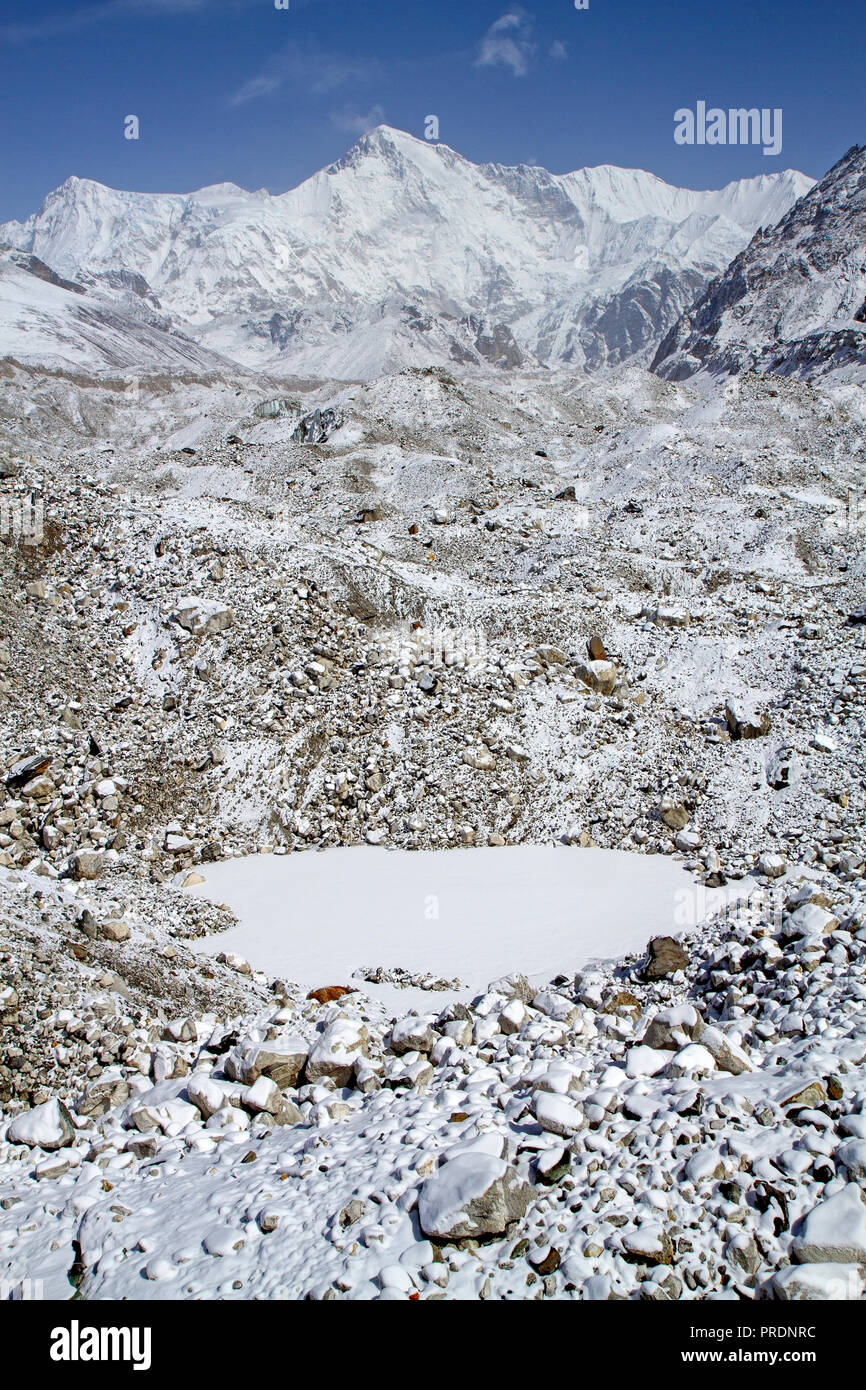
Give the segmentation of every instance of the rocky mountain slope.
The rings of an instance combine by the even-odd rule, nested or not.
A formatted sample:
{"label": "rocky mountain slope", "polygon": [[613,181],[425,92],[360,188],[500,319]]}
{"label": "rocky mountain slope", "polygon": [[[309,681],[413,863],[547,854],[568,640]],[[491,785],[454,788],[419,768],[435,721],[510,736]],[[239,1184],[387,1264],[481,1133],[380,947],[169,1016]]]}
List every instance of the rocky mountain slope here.
{"label": "rocky mountain slope", "polygon": [[855,146],[773,226],[760,229],[750,243],[663,339],[651,369],[669,380],[683,380],[703,369],[716,374],[753,370],[810,378],[834,371],[843,379],[866,381],[866,147]]}
{"label": "rocky mountain slope", "polygon": [[[344,158],[286,194],[251,193],[226,183],[181,196],[114,191],[91,181],[71,177],[27,222],[0,224],[0,242],[40,260],[86,292],[77,312],[64,305],[51,355],[67,353],[69,314],[87,315],[90,296],[117,285],[138,298],[137,318],[145,307],[202,347],[246,365],[291,374],[361,380],[407,365],[462,363],[511,367],[538,363],[594,369],[649,352],[704,285],[738,253],[758,227],[773,224],[812,184],[793,170],[740,181],[712,193],[678,189],[645,172],[602,166],[558,176],[533,166],[475,165],[444,145],[432,145],[384,126],[361,139]],[[0,353],[19,357],[19,338],[11,336],[0,318]],[[142,368],[157,366],[145,353]]]}

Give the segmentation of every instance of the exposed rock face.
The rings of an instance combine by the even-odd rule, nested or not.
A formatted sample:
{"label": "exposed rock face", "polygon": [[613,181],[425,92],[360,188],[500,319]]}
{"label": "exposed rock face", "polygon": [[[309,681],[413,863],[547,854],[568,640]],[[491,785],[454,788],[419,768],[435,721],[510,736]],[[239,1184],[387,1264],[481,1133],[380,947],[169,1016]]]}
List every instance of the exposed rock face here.
{"label": "exposed rock face", "polygon": [[715,373],[738,373],[750,370],[810,378],[833,371],[855,380],[866,380],[866,147],[855,146],[772,227],[759,229],[750,243],[663,338],[650,369],[669,380],[684,380],[702,369]]}

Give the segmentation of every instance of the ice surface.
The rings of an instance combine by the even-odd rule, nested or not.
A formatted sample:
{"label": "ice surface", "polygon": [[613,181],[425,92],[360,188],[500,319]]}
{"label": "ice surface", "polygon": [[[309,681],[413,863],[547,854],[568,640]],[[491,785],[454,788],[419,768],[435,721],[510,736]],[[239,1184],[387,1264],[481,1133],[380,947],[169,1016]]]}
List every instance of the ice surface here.
{"label": "ice surface", "polygon": [[[239,927],[196,944],[206,953],[234,952],[246,957],[255,968],[312,987],[345,982],[358,967],[382,965],[462,980],[465,994],[479,992],[492,979],[516,969],[545,981],[559,971],[570,972],[592,960],[644,949],[650,936],[684,930],[683,895],[691,892],[704,909],[722,894],[694,893],[694,880],[681,866],[666,859],[605,850],[525,845],[462,851],[405,852],[359,847],[288,856],[251,856],[204,866],[205,883],[191,890],[232,907],[240,919]],[[368,991],[406,1008],[413,992],[368,984]],[[444,999],[439,993],[426,996],[435,1003]]]}

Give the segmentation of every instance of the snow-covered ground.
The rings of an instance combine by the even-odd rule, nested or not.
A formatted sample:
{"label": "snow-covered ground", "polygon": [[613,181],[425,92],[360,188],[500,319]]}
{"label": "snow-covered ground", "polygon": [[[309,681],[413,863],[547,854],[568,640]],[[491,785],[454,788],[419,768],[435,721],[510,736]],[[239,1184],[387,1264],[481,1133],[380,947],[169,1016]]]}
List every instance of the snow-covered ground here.
{"label": "snow-covered ground", "polygon": [[257,855],[201,866],[205,882],[190,889],[229,907],[240,918],[238,927],[195,943],[203,952],[240,954],[258,971],[296,981],[307,989],[346,983],[359,968],[378,967],[460,981],[460,990],[427,994],[420,990],[367,982],[362,988],[398,1010],[474,996],[496,977],[517,969],[538,984],[587,964],[642,949],[649,936],[675,933],[691,927],[723,900],[725,890],[706,890],[673,859],[607,850],[517,844],[496,849],[412,852],[360,846],[292,856]]}

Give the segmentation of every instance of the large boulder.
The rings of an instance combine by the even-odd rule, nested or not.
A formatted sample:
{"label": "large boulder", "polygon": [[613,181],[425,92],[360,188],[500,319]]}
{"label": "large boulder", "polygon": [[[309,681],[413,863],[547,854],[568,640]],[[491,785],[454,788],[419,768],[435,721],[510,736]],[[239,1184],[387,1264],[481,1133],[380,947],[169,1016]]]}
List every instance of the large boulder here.
{"label": "large boulder", "polygon": [[329,1076],[339,1088],[351,1085],[354,1065],[359,1056],[367,1052],[369,1037],[366,1027],[346,1019],[338,1019],[329,1025],[320,1036],[310,1052],[306,1066],[306,1079],[310,1083]]}
{"label": "large boulder", "polygon": [[180,599],[172,616],[179,625],[196,637],[218,633],[232,626],[234,622],[234,613],[228,606],[217,600],[189,597]]}
{"label": "large boulder", "polygon": [[859,1185],[849,1182],[845,1187],[829,1198],[821,1202],[797,1224],[791,1249],[795,1260],[802,1264],[833,1263],[866,1265],[866,1209]]}
{"label": "large boulder", "polygon": [[674,1252],[671,1238],[660,1222],[645,1221],[634,1230],[626,1232],[622,1237],[622,1255],[628,1262],[649,1265],[669,1265],[673,1263]]}
{"label": "large boulder", "polygon": [[704,1027],[702,1017],[692,1005],[684,1004],[661,1010],[655,1014],[649,1024],[642,1040],[643,1045],[653,1049],[676,1051],[690,1043],[699,1041]]}
{"label": "large boulder", "polygon": [[536,1119],[543,1130],[565,1138],[570,1138],[586,1125],[583,1108],[572,1103],[563,1096],[544,1090],[538,1090],[533,1094],[532,1107]]}
{"label": "large boulder", "polygon": [[416,1015],[410,1015],[394,1023],[390,1035],[390,1050],[398,1055],[411,1052],[430,1053],[436,1042],[436,1035],[426,1020]]}
{"label": "large boulder", "polygon": [[78,849],[71,857],[69,863],[69,870],[72,877],[79,880],[94,880],[100,877],[104,866],[104,856],[101,851],[86,849]]}
{"label": "large boulder", "polygon": [[778,1271],[762,1285],[758,1292],[759,1298],[785,1301],[856,1301],[862,1297],[864,1282],[861,1272],[856,1264],[828,1262],[788,1266]]}
{"label": "large boulder", "polygon": [[690,819],[690,813],[680,800],[674,796],[667,796],[662,799],[659,810],[659,814],[662,821],[669,829],[676,831],[682,831]]}
{"label": "large boulder", "polygon": [[766,735],[771,727],[770,715],[758,702],[750,698],[737,698],[727,700],[725,707],[725,719],[731,739],[736,740],[757,738]]}
{"label": "large boulder", "polygon": [[524,1216],[533,1189],[520,1179],[516,1170],[504,1160],[489,1154],[474,1152],[455,1156],[444,1164],[424,1182],[419,1194],[418,1213],[421,1228],[428,1237],[444,1242],[504,1235],[511,1224]]}
{"label": "large boulder", "polygon": [[861,1184],[866,1183],[866,1140],[854,1138],[843,1143],[837,1148],[835,1156],[836,1163],[844,1168],[849,1178]]}
{"label": "large boulder", "polygon": [[527,1004],[531,1003],[533,997],[536,992],[525,975],[519,972],[514,972],[499,978],[488,984],[487,993],[499,993],[507,999],[516,998]]}
{"label": "large boulder", "polygon": [[710,1054],[718,1067],[732,1075],[739,1075],[753,1070],[753,1065],[744,1049],[736,1042],[715,1026],[708,1026],[701,1031],[700,1043]]}
{"label": "large boulder", "polygon": [[252,1043],[240,1049],[237,1057],[233,1059],[232,1069],[236,1079],[247,1085],[253,1085],[261,1075],[271,1080],[282,1090],[295,1087],[308,1059],[309,1046],[303,1038],[292,1035],[282,1037],[267,1043]]}
{"label": "large boulder", "polygon": [[839,928],[839,919],[824,907],[809,901],[798,907],[787,915],[783,922],[781,932],[782,936],[789,940],[801,937],[818,937],[828,935]]}
{"label": "large boulder", "polygon": [[196,1106],[205,1121],[228,1105],[239,1103],[239,1096],[241,1089],[240,1084],[214,1078],[208,1073],[197,1073],[191,1075],[186,1085],[186,1095],[189,1101]]}
{"label": "large boulder", "polygon": [[88,1084],[82,1097],[76,1104],[77,1113],[82,1116],[91,1117],[101,1116],[129,1099],[130,1089],[127,1079],[118,1074],[107,1073]]}
{"label": "large boulder", "polygon": [[73,1143],[75,1132],[70,1112],[61,1100],[53,1099],[15,1117],[8,1128],[7,1137],[9,1142],[54,1152]]}
{"label": "large boulder", "polygon": [[588,688],[595,692],[606,696],[613,694],[620,681],[620,675],[618,669],[614,663],[608,660],[591,660],[587,662],[578,664],[575,668],[575,674]]}

